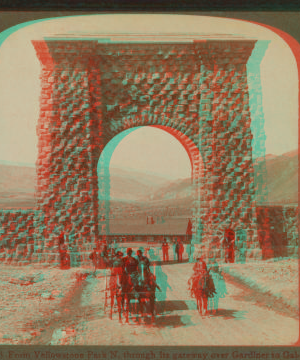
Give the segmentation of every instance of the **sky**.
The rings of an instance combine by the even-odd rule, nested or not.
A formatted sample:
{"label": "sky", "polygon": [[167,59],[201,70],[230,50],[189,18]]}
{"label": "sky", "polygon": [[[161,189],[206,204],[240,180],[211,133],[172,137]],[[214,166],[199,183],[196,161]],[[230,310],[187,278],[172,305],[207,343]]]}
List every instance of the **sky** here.
{"label": "sky", "polygon": [[[221,37],[236,36],[271,41],[261,63],[262,96],[266,139],[266,153],[279,155],[298,148],[298,109],[297,86],[298,77],[295,59],[289,47],[278,35],[263,27],[242,21],[229,19],[205,16],[159,15],[135,15],[95,15],[55,18],[22,27],[6,38],[0,46],[0,162],[35,164],[37,154],[37,145],[36,126],[39,114],[40,78],[40,66],[31,41],[60,34],[77,36],[93,34],[97,37],[122,34],[146,34],[167,35],[178,34],[182,36],[200,36],[207,37],[216,36]],[[182,159],[182,147],[175,138],[158,129],[139,129],[122,140],[113,155],[111,164],[122,164],[139,171],[146,164],[156,163],[155,173],[168,170],[172,176],[185,177],[188,165],[177,166],[171,171],[171,166],[166,167],[164,161],[174,161],[170,158]],[[141,143],[147,144],[148,155],[141,152]],[[255,115],[252,113],[252,129],[257,125]],[[160,154],[167,154],[163,160]]]}
{"label": "sky", "polygon": [[191,165],[190,160],[186,151],[179,141],[166,131],[153,127],[141,127],[125,136],[116,148],[111,157],[110,166],[114,168],[134,169],[142,172],[160,175],[170,179],[189,178],[191,175]]}

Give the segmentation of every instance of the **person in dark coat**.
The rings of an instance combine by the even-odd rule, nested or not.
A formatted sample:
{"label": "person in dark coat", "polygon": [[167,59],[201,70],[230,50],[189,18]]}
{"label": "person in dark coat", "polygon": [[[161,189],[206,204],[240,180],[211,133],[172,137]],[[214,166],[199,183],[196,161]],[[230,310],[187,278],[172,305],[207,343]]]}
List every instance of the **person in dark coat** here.
{"label": "person in dark coat", "polygon": [[144,250],[140,249],[138,250],[137,251],[137,255],[138,265],[143,264],[144,264],[145,268],[149,269],[150,265],[150,262],[148,258],[144,255],[143,256],[143,251]]}
{"label": "person in dark coat", "polygon": [[123,258],[123,278],[129,290],[136,287],[138,283],[138,260],[132,256],[133,252],[131,248],[127,248],[127,256]]}
{"label": "person in dark coat", "polygon": [[97,244],[94,248],[92,252],[89,256],[90,260],[91,259],[94,266],[94,271],[96,271],[99,267],[99,263],[101,251],[99,244]]}
{"label": "person in dark coat", "polygon": [[225,250],[225,262],[228,263],[234,263],[235,259],[235,232],[231,229],[226,229],[223,241],[223,245]]}
{"label": "person in dark coat", "polygon": [[70,256],[68,252],[67,247],[66,245],[61,245],[59,249],[60,255],[60,268],[63,269],[70,269]]}
{"label": "person in dark coat", "polygon": [[127,250],[127,256],[123,258],[123,267],[124,271],[128,274],[130,274],[137,271],[138,267],[138,260],[132,256],[133,251],[131,250],[133,249],[129,248]]}
{"label": "person in dark coat", "polygon": [[118,285],[122,284],[121,283],[121,279],[123,271],[123,254],[121,251],[117,251],[116,256],[112,259],[111,264],[111,272],[112,276],[118,276]]}
{"label": "person in dark coat", "polygon": [[63,269],[69,269],[70,267],[70,255],[69,255],[67,247],[65,243],[65,237],[64,232],[61,232],[58,238],[58,245],[60,264],[60,268]]}
{"label": "person in dark coat", "polygon": [[145,276],[149,276],[148,275],[150,272],[150,263],[149,259],[145,256],[143,254],[143,250],[141,249],[140,248],[137,252],[138,267],[139,277],[139,281],[144,280]]}
{"label": "person in dark coat", "polygon": [[175,249],[177,256],[178,262],[182,262],[182,256],[184,251],[184,247],[181,241],[179,240],[178,239]]}
{"label": "person in dark coat", "polygon": [[164,261],[169,261],[169,246],[165,239],[164,240],[162,244],[163,262]]}
{"label": "person in dark coat", "polygon": [[61,232],[58,238],[58,241],[59,247],[63,245],[64,245],[65,239],[64,233],[62,232]]}

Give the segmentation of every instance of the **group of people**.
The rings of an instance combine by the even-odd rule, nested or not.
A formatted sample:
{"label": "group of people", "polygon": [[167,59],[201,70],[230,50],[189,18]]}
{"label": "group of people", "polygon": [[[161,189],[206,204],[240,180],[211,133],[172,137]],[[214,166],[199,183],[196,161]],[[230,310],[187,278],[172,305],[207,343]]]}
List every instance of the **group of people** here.
{"label": "group of people", "polygon": [[[174,260],[176,254],[177,260],[178,262],[182,262],[184,250],[184,246],[182,242],[179,240],[177,240],[177,242],[173,244],[174,250]],[[161,248],[162,248],[163,260],[164,261],[169,261],[169,249],[170,247],[166,239],[164,239]]]}
{"label": "group of people", "polygon": [[159,290],[159,286],[156,283],[155,277],[150,270],[150,261],[143,253],[143,249],[136,250],[136,257],[134,257],[132,248],[128,248],[125,257],[122,251],[117,251],[113,248],[109,248],[105,245],[102,247],[97,245],[89,257],[92,261],[95,269],[111,269],[111,276],[116,276],[118,285],[125,287],[127,292],[134,290],[138,291],[140,287],[146,283],[155,283],[155,285]]}
{"label": "group of people", "polygon": [[[150,260],[144,255],[142,247],[136,251],[136,257],[134,257],[132,248],[127,248],[126,255],[121,251],[114,247],[109,247],[104,244],[98,243],[89,256],[92,261],[95,269],[110,269],[112,277],[116,279],[119,286],[128,291],[140,291],[145,284],[149,284],[151,289],[160,288],[156,282],[156,276],[150,272]],[[208,268],[203,258],[198,258],[193,267],[193,273],[188,282],[189,291],[191,296],[197,300],[197,307],[200,314],[205,316],[209,314],[208,311],[215,313],[218,308],[219,298],[223,298],[227,293],[226,286],[223,275],[216,261],[212,262]],[[64,237],[62,233],[59,240],[61,268],[70,268],[70,257],[68,253],[66,245],[64,243]],[[169,261],[169,245],[164,238],[162,245],[163,261]],[[182,255],[184,248],[183,243],[177,240],[176,247],[176,253],[178,262],[182,261]],[[232,262],[232,251],[228,251],[226,258],[227,262]],[[231,246],[232,236],[227,236]],[[148,250],[153,262],[155,257],[151,256],[152,251]]]}

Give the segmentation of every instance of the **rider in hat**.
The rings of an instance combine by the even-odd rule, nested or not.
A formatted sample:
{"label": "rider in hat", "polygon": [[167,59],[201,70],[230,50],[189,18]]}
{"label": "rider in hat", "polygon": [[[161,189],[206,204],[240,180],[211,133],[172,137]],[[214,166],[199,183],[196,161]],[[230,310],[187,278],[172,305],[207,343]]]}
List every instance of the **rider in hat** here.
{"label": "rider in hat", "polygon": [[130,274],[137,271],[138,265],[138,261],[132,255],[133,252],[131,248],[128,248],[127,251],[127,256],[123,258],[123,267],[126,273],[129,274]]}
{"label": "rider in hat", "polygon": [[120,251],[119,250],[116,254],[116,255],[112,261],[111,264],[112,275],[118,275],[119,285],[121,282],[121,278],[123,271],[123,253]]}
{"label": "rider in hat", "polygon": [[149,269],[150,266],[150,262],[148,258],[144,255],[143,254],[143,250],[141,247],[138,251],[137,249],[137,258],[139,265],[142,264],[144,264],[145,268]]}
{"label": "rider in hat", "polygon": [[131,248],[127,248],[127,256],[123,258],[123,272],[126,279],[126,281],[129,287],[135,288],[137,286],[138,280],[138,263],[137,259],[132,256],[133,252]]}

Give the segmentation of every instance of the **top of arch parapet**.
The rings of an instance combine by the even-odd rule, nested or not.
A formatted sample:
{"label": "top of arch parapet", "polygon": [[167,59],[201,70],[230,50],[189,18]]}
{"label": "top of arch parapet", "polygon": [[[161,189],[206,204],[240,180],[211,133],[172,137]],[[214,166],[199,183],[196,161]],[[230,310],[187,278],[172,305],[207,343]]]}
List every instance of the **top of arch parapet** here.
{"label": "top of arch parapet", "polygon": [[45,40],[56,40],[77,41],[75,40],[84,41],[96,41],[100,43],[149,43],[159,43],[163,42],[170,43],[190,43],[200,41],[249,41],[249,42],[258,40],[256,38],[239,35],[229,34],[208,34],[186,33],[187,34],[179,33],[174,33],[170,34],[166,33],[155,34],[147,33],[124,33],[126,32],[118,34],[116,33],[112,34],[108,33],[104,34],[81,34],[79,33],[57,34],[50,37],[44,37]]}
{"label": "top of arch parapet", "polygon": [[[189,56],[201,56],[204,61],[213,62],[219,62],[223,57],[230,58],[239,56],[239,63],[245,63],[251,54],[257,40],[231,36],[214,36],[206,37],[192,34],[183,38],[181,35],[177,37],[173,34],[169,36],[159,35],[152,36],[132,35],[120,35],[92,36],[87,35],[78,37],[71,34],[67,36],[62,35],[56,36],[46,37],[42,40],[32,41],[41,63],[59,63],[68,59],[71,61],[81,53],[89,57],[110,56],[121,54],[131,56],[137,56],[145,54],[165,54],[168,56],[183,53]],[[211,54],[214,54],[212,59]]]}

